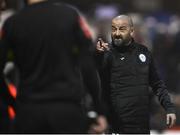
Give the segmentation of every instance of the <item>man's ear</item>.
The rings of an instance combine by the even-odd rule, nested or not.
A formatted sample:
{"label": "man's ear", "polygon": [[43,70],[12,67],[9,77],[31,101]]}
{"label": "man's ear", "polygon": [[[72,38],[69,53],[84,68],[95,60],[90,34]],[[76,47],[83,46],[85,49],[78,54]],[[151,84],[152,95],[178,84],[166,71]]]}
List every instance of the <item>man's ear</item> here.
{"label": "man's ear", "polygon": [[134,34],[134,28],[132,26],[130,30],[130,35],[133,36]]}

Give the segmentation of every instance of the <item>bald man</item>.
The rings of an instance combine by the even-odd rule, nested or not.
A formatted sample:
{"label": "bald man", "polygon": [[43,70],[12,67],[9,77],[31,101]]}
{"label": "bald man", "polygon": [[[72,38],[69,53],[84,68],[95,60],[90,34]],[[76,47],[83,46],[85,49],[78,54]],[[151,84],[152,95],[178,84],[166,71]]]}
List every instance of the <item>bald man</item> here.
{"label": "bald man", "polygon": [[103,88],[103,96],[107,106],[109,119],[112,127],[110,132],[119,133],[150,133],[149,122],[150,117],[149,98],[149,86],[151,86],[153,91],[158,97],[161,104],[166,111],[167,125],[171,128],[175,123],[176,117],[175,113],[175,109],[173,104],[170,99],[167,89],[164,83],[160,78],[155,67],[151,53],[148,50],[145,46],[135,42],[133,38],[133,34],[134,30],[132,19],[128,16],[124,15],[116,16],[112,21],[112,30],[111,34],[112,40],[112,44],[104,43],[102,39],[97,42],[96,51],[97,49],[96,57],[97,63],[101,77],[101,80]]}

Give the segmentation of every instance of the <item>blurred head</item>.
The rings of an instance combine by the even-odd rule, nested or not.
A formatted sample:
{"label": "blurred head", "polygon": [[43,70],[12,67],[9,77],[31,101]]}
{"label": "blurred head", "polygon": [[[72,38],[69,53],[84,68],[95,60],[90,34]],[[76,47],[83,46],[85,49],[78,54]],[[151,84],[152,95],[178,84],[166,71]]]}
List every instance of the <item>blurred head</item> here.
{"label": "blurred head", "polygon": [[10,10],[17,10],[18,8],[18,1],[16,0],[0,0],[0,14],[1,12],[1,11]]}
{"label": "blurred head", "polygon": [[115,17],[112,21],[112,29],[111,33],[112,41],[113,45],[119,47],[124,46],[128,46],[130,43],[131,42],[134,30],[133,25],[132,19],[128,16],[124,15],[122,15]]}
{"label": "blurred head", "polygon": [[30,4],[34,4],[40,2],[45,1],[47,0],[25,0],[25,3]]}

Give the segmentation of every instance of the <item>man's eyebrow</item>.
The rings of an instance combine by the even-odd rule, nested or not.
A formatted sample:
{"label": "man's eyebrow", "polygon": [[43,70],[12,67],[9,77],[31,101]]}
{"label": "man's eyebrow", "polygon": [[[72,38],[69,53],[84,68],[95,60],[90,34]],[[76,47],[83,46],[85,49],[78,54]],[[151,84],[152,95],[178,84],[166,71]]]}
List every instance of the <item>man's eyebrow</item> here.
{"label": "man's eyebrow", "polygon": [[128,26],[121,26],[118,28],[128,28]]}
{"label": "man's eyebrow", "polygon": [[129,27],[124,25],[122,26],[114,26],[112,25],[113,28],[126,28]]}

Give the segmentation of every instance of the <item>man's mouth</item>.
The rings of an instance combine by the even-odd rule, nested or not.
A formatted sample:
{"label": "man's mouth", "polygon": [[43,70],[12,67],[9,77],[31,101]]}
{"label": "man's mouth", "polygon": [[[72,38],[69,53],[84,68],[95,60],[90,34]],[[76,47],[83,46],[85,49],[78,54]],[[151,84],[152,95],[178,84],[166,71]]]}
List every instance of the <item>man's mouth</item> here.
{"label": "man's mouth", "polygon": [[118,46],[120,46],[122,44],[123,40],[120,38],[115,38],[114,40],[114,44]]}
{"label": "man's mouth", "polygon": [[122,38],[115,38],[114,40],[117,42],[122,42]]}
{"label": "man's mouth", "polygon": [[122,38],[120,37],[116,37],[113,39],[118,40],[122,40]]}

